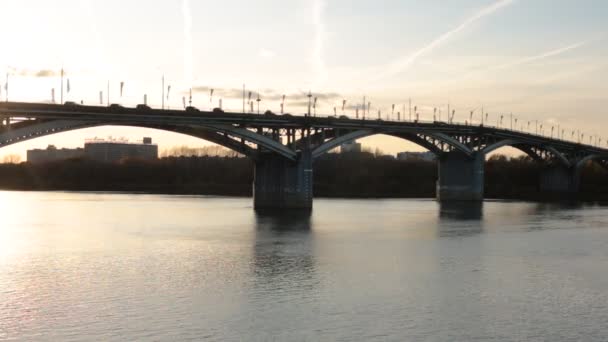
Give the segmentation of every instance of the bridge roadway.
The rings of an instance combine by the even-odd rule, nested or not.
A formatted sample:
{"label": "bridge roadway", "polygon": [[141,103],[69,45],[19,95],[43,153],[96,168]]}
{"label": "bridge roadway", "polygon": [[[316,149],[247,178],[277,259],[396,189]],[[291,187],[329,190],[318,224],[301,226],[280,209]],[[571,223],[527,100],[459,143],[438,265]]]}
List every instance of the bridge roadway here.
{"label": "bridge roadway", "polygon": [[468,125],[434,122],[393,121],[372,119],[357,119],[348,117],[279,115],[275,114],[228,113],[220,110],[203,111],[190,107],[185,110],[163,110],[140,106],[131,109],[117,105],[105,106],[84,106],[71,103],[61,104],[46,104],[6,102],[0,104],[0,148],[39,137],[84,128],[111,125],[153,128],[190,135],[227,147],[253,159],[255,163],[254,192],[254,208],[261,209],[312,208],[313,194],[313,161],[327,152],[348,142],[378,134],[393,136],[413,142],[434,153],[438,157],[439,178],[437,182],[437,199],[444,201],[483,201],[485,156],[498,148],[509,146],[519,149],[544,166],[539,186],[541,190],[566,198],[573,197],[579,189],[580,170],[587,162],[594,161],[608,168],[608,149],[524,132],[480,125]]}

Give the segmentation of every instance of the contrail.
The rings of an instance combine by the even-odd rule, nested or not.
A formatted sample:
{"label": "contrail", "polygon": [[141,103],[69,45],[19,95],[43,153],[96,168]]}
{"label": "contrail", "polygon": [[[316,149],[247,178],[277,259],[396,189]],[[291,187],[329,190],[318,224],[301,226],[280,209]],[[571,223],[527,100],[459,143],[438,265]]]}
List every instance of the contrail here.
{"label": "contrail", "polygon": [[184,79],[188,82],[188,86],[191,87],[193,82],[193,50],[192,27],[192,17],[190,4],[190,0],[183,0],[182,7],[182,13],[184,21]]}
{"label": "contrail", "polygon": [[315,33],[312,60],[313,67],[316,76],[315,86],[319,86],[327,80],[327,70],[323,59],[324,37],[325,33],[322,19],[323,11],[325,4],[325,0],[314,0],[313,7],[313,15],[314,35]]}
{"label": "contrail", "polygon": [[467,19],[455,28],[443,34],[427,45],[405,58],[395,62],[390,65],[390,69],[385,76],[402,72],[409,68],[417,59],[433,50],[442,44],[456,34],[462,31],[469,26],[483,18],[490,15],[503,8],[513,3],[516,0],[499,0],[491,5],[482,9]]}
{"label": "contrail", "polygon": [[484,69],[471,72],[466,74],[461,77],[456,78],[452,78],[448,83],[459,82],[469,79],[472,77],[478,76],[488,72],[500,70],[514,67],[549,58],[554,57],[567,52],[578,48],[589,43],[589,42],[593,40],[587,40],[585,41],[559,48],[536,55],[532,56],[524,57],[514,61],[500,65],[494,66],[489,67]]}
{"label": "contrail", "polygon": [[588,43],[588,41],[581,42],[556,49],[537,55],[524,58],[517,60],[513,62],[497,66],[493,70],[503,69],[521,65],[540,60],[559,55],[564,53],[578,48]]}

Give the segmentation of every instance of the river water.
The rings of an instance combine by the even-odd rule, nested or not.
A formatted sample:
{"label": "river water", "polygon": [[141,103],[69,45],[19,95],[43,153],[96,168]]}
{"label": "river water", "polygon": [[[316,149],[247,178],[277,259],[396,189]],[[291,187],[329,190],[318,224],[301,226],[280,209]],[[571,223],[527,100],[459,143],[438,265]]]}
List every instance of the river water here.
{"label": "river water", "polygon": [[250,199],[111,194],[0,192],[0,340],[47,341],[487,341],[605,341],[608,337],[608,208],[599,206],[564,206],[517,202],[486,202],[481,206],[442,206],[432,200],[316,200],[312,215],[255,215]]}

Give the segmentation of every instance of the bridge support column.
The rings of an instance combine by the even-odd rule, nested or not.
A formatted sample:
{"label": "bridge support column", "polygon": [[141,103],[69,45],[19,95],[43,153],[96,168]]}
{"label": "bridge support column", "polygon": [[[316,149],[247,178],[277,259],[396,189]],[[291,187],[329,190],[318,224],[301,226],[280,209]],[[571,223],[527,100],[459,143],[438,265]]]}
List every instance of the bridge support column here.
{"label": "bridge support column", "polygon": [[437,182],[436,193],[438,201],[482,201],[484,194],[484,171],[485,155],[482,153],[476,153],[472,156],[468,156],[461,152],[454,151],[445,153],[440,156],[438,162],[438,171],[439,178]]}
{"label": "bridge support column", "polygon": [[255,164],[254,186],[253,190],[254,202],[254,209],[259,210],[304,209],[308,210],[312,209],[313,193],[313,179],[312,156],[310,151],[304,151],[298,156],[298,160],[294,162],[274,154],[262,154]]}
{"label": "bridge support column", "polygon": [[568,167],[560,165],[558,166],[549,166],[541,171],[539,188],[541,192],[551,197],[567,199],[570,199],[578,194],[580,182],[580,175],[574,167]]}

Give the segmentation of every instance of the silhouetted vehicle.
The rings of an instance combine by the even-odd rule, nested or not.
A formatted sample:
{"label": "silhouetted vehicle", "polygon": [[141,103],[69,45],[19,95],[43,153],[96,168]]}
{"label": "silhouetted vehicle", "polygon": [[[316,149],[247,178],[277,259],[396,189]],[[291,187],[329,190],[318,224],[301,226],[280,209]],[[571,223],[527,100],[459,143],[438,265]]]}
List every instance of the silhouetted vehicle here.
{"label": "silhouetted vehicle", "polygon": [[136,107],[137,110],[149,110],[152,108],[145,104],[138,104]]}
{"label": "silhouetted vehicle", "polygon": [[189,106],[185,108],[186,112],[200,112],[200,110],[195,107],[191,106]]}
{"label": "silhouetted vehicle", "polygon": [[226,113],[220,108],[214,108],[213,111],[213,113],[217,113],[219,114]]}
{"label": "silhouetted vehicle", "polygon": [[73,106],[71,107],[79,106],[78,104],[72,101],[67,101],[63,104],[66,106]]}
{"label": "silhouetted vehicle", "polygon": [[287,118],[291,118],[294,116],[290,114],[284,114],[282,116]]}
{"label": "silhouetted vehicle", "polygon": [[276,114],[269,110],[267,110],[264,114],[264,115],[269,116],[276,116]]}
{"label": "silhouetted vehicle", "polygon": [[348,116],[342,115],[338,118],[344,120],[350,120],[350,118]]}
{"label": "silhouetted vehicle", "polygon": [[124,108],[124,107],[118,104],[112,104],[108,107],[113,111],[116,111]]}

